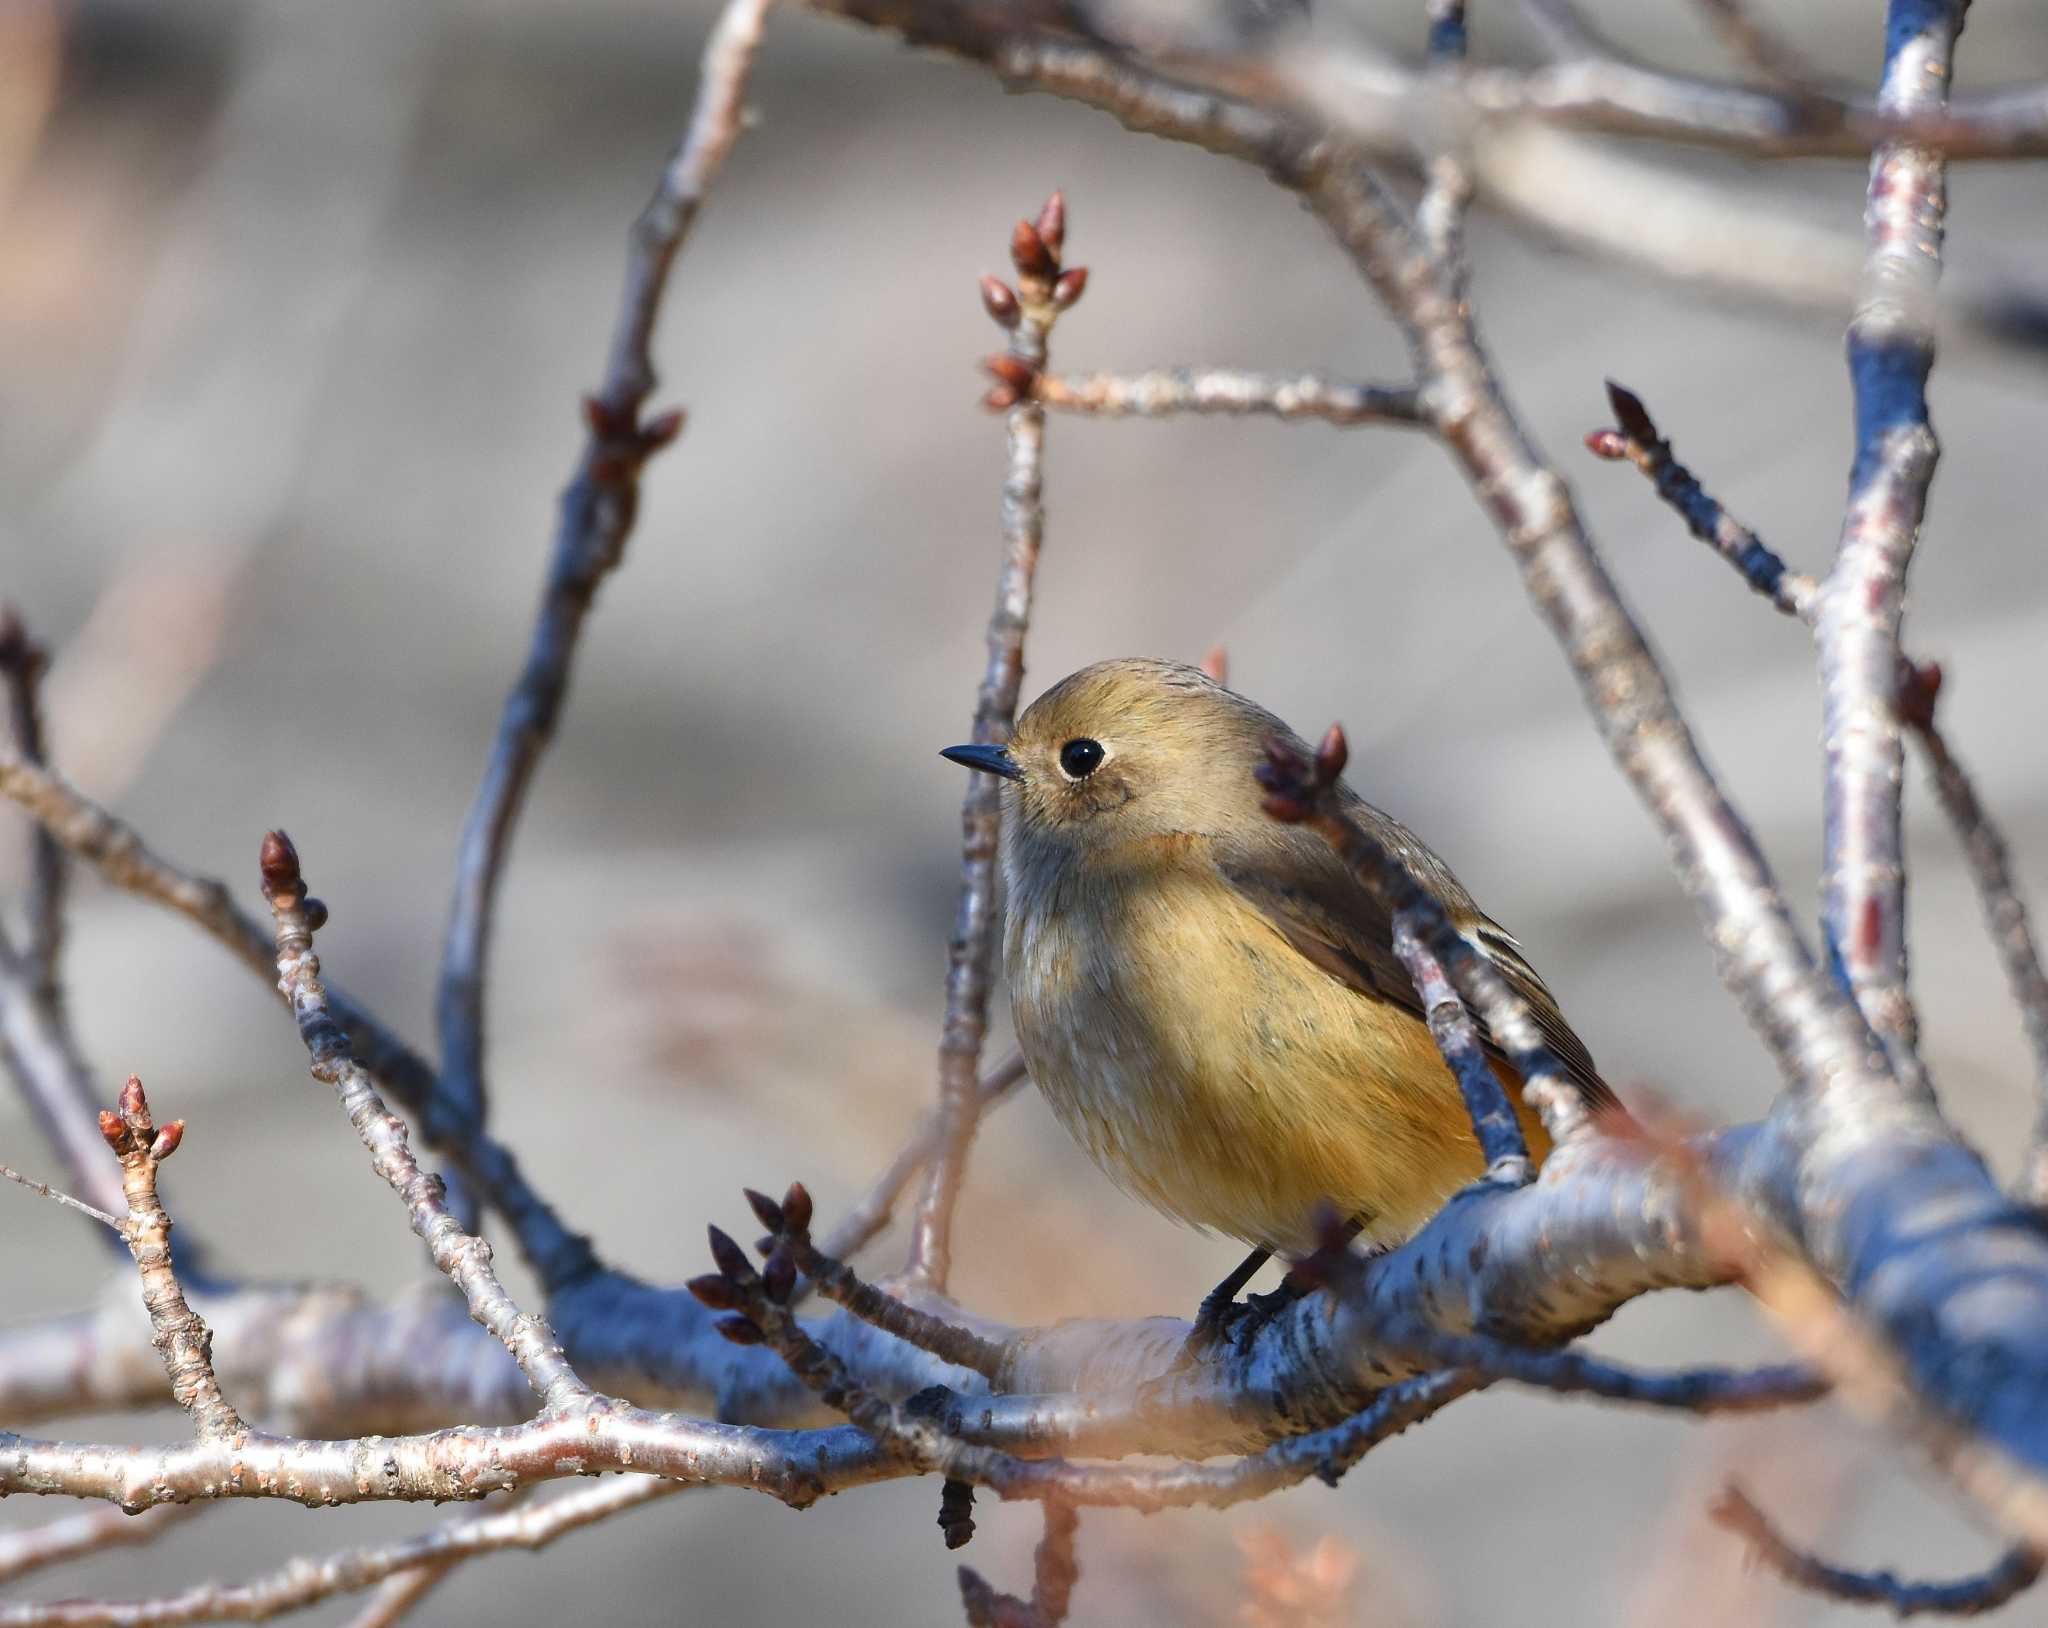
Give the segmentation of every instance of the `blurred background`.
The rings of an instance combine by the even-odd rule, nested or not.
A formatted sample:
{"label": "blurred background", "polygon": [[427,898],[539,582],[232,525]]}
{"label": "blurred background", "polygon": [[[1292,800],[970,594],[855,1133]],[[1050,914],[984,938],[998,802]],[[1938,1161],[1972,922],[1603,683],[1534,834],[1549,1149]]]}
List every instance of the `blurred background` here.
{"label": "blurred background", "polygon": [[[666,1282],[700,1269],[702,1221],[742,1222],[737,1185],[809,1182],[829,1223],[927,1105],[957,860],[959,773],[934,755],[967,726],[993,586],[1003,439],[972,366],[996,339],[974,296],[1017,216],[1063,185],[1089,296],[1055,336],[1063,372],[1201,361],[1399,379],[1403,347],[1316,223],[1256,174],[836,23],[772,17],[746,135],[680,263],[659,334],[660,404],[688,407],[684,439],[652,465],[625,568],[602,595],[503,895],[489,1029],[496,1126],[570,1218],[620,1264]],[[331,972],[424,1044],[454,840],[530,620],[553,516],[613,317],[627,229],[688,113],[705,0],[4,1],[0,6],[0,590],[57,651],[49,704],[58,762],[171,856],[253,893],[258,836],[287,825],[334,917],[321,945]],[[1427,836],[1524,942],[1611,1077],[1713,1122],[1755,1116],[1774,1090],[1638,809],[1611,769],[1486,520],[1434,446],[1392,429],[1054,420],[1048,438],[1048,528],[1026,694],[1101,656],[1229,651],[1233,682],[1309,731],[1346,723],[1358,787]],[[1991,1550],[1939,1490],[1833,1410],[1708,1425],[1499,1392],[1381,1450],[1335,1494],[1316,1486],[1224,1515],[1088,1516],[1077,1623],[1852,1622],[1757,1576],[1701,1510],[1729,1473],[1831,1554],[1926,1575],[1974,1568]],[[1810,646],[1660,509],[1640,477],[1580,453],[1610,374],[1641,392],[1687,462],[1802,569],[1828,561],[1850,458],[1840,312],[1760,307],[1585,259],[1485,214],[1474,224],[1475,298],[1515,403],[1563,468],[1726,779],[1799,902],[1815,896],[1820,771]],[[183,925],[83,880],[67,959],[78,1023],[110,1090],[131,1069],[192,1129],[168,1190],[180,1224],[232,1273],[414,1286],[425,1264],[263,987]],[[419,1621],[955,1623],[962,1619],[929,1483],[868,1490],[800,1514],[737,1492],[697,1492],[527,1556],[473,1562],[432,1597]],[[1914,582],[1912,645],[1949,665],[1946,721],[2037,887],[2048,870],[2048,759],[2041,752],[2043,350],[1975,322],[1953,332],[1933,386],[1944,457]],[[1016,1319],[1190,1310],[1238,1247],[1182,1231],[1115,1195],[1027,1092],[989,1123],[974,1153],[955,1288],[978,1309]],[[2028,1118],[2028,1061],[1969,887],[1914,771],[1915,973],[1944,1104],[2005,1170]],[[147,1592],[424,1525],[430,1511],[219,1509],[158,1545],[33,1580],[22,1594]],[[1951,286],[1994,302],[2048,295],[2048,210],[2039,169],[1983,166],[1953,179]],[[82,1305],[105,1266],[87,1223],[0,1192],[0,1302],[19,1319]],[[1684,183],[1854,244],[1862,166],[1663,158]],[[1748,1358],[1774,1342],[1728,1294],[1635,1305],[1594,1343],[1642,1361]],[[1775,23],[1825,71],[1869,84],[1883,26],[1877,0],[1814,0]],[[2048,12],[1977,9],[1960,60],[1970,88],[2048,74]],[[1700,6],[1611,4],[1605,22],[1658,59],[1721,71]],[[1033,1514],[987,1504],[970,1561],[1004,1588],[1027,1581]],[[1421,7],[1373,0],[1353,18],[1412,55]],[[20,1106],[2,1101],[0,1159],[52,1168]],[[1527,42],[1481,7],[1478,50],[1513,57]],[[137,1421],[102,1418],[61,1433],[133,1436]],[[17,1499],[0,1528],[56,1513]]]}

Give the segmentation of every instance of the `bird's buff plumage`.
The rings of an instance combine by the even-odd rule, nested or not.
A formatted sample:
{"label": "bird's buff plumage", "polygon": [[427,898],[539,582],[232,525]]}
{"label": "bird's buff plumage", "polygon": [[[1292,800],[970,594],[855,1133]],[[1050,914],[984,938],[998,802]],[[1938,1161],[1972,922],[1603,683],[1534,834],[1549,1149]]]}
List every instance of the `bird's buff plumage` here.
{"label": "bird's buff plumage", "polygon": [[[1377,1242],[1405,1238],[1482,1167],[1463,1101],[1428,1032],[1409,978],[1393,954],[1391,921],[1316,835],[1267,818],[1253,773],[1271,737],[1296,738],[1270,713],[1181,664],[1129,658],[1084,668],[1028,708],[1007,749],[955,749],[961,762],[1006,775],[1003,862],[1008,891],[1006,966],[1015,1024],[1032,1075],[1059,1118],[1116,1182],[1173,1216],[1278,1251],[1306,1249],[1319,1206],[1333,1203]],[[1510,936],[1484,916],[1444,865],[1401,825],[1346,792],[1346,816],[1366,824],[1438,898],[1461,930],[1529,1000],[1553,1045],[1589,1099],[1610,1100],[1586,1052]],[[1549,1148],[1533,1113],[1520,1109],[1533,1156]],[[1517,1103],[1519,1079],[1496,1063]]]}

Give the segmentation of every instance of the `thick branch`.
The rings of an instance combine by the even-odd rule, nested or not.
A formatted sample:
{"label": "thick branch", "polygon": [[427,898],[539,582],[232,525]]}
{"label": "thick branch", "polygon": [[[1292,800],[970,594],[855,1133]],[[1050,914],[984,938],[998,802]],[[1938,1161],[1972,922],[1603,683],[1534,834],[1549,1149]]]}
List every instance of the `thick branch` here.
{"label": "thick branch", "polygon": [[[1868,251],[1860,297],[1848,336],[1849,369],[1855,396],[1856,453],[1837,558],[1820,595],[1815,626],[1819,646],[1825,754],[1823,920],[1831,955],[1905,1087],[1924,1095],[1929,1090],[1917,1055],[1918,1023],[1909,992],[1901,802],[1903,765],[1896,701],[1907,576],[1938,454],[1927,405],[1946,203],[1945,164],[1926,150],[1890,142],[1873,154],[1865,217]],[[1890,0],[1880,108],[1901,117],[1938,115],[1948,102],[1953,54],[1968,0]]]}

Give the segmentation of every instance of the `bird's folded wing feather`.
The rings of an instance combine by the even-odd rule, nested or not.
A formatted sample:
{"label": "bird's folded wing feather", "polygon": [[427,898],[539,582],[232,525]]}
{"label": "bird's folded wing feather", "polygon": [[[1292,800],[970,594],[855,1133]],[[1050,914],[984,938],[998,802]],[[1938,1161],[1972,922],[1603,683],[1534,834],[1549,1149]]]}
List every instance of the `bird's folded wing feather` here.
{"label": "bird's folded wing feather", "polygon": [[[1260,833],[1255,846],[1227,837],[1213,838],[1212,855],[1221,874],[1300,954],[1365,997],[1392,1003],[1425,1018],[1415,985],[1393,951],[1392,915],[1357,881],[1327,843],[1313,832],[1275,825]],[[1615,1103],[1587,1049],[1563,1017],[1555,1000],[1510,934],[1480,912],[1468,893],[1438,858],[1395,821],[1361,802],[1346,811],[1398,856],[1445,908],[1461,934],[1480,951],[1528,1006],[1548,1046],[1590,1107]],[[1490,1054],[1505,1061],[1505,1054],[1475,1013],[1475,1022]]]}

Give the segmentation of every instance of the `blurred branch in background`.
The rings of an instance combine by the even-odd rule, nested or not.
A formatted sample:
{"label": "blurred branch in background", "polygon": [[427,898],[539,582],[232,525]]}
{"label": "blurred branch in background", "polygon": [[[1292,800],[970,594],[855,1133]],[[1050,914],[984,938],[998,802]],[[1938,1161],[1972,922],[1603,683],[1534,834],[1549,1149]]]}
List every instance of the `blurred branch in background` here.
{"label": "blurred branch in background", "polygon": [[[2048,1057],[2048,994],[2001,838],[1933,723],[1934,677],[1901,649],[1904,587],[1935,469],[1927,405],[1948,162],[2048,154],[2048,86],[1949,97],[1964,0],[1891,0],[1877,97],[1842,95],[1735,3],[1699,7],[1754,83],[1727,85],[1625,57],[1558,0],[1524,5],[1553,55],[1533,67],[1470,60],[1475,23],[1456,0],[1417,3],[1418,63],[1261,7],[1199,33],[1036,0],[813,0],[811,5],[1259,168],[1313,210],[1403,336],[1412,376],[1392,385],[1209,367],[1051,375],[1045,340],[1089,276],[1066,263],[1062,193],[1010,236],[1016,286],[985,278],[983,306],[1008,336],[983,401],[1006,425],[1000,570],[972,741],[1000,746],[1015,721],[1042,542],[1045,417],[1214,413],[1423,430],[1466,479],[1563,654],[1615,765],[1651,815],[1730,990],[1780,1070],[1784,1092],[1763,1122],[1678,1138],[1583,1110],[1531,1013],[1334,796],[1347,748],[1334,727],[1312,762],[1278,750],[1263,773],[1273,816],[1310,822],[1401,920],[1400,942],[1493,1169],[1403,1244],[1366,1258],[1334,1222],[1295,1273],[1318,1290],[1234,1345],[1191,1353],[1175,1318],[1005,1326],[948,1293],[962,1178],[980,1115],[1024,1077],[1021,1058],[984,1070],[996,925],[997,783],[970,783],[934,1113],[819,1248],[808,1189],[748,1198],[767,1235],[754,1252],[712,1227],[713,1273],[661,1288],[612,1269],[562,1223],[488,1126],[484,1037],[492,920],[515,823],[559,717],[591,603],[634,527],[644,462],[681,429],[680,414],[640,417],[654,387],[653,330],[672,263],[737,134],[768,0],[729,0],[709,38],[693,120],[631,240],[625,292],[557,529],[535,629],[462,836],[438,988],[439,1070],[322,978],[312,942],[327,918],[280,832],[262,846],[273,934],[215,884],[163,859],[46,761],[36,697],[43,661],[17,622],[0,631],[13,723],[0,788],[39,822],[23,942],[0,951],[6,1060],[77,1178],[89,1179],[91,1072],[66,1027],[59,970],[66,855],[193,921],[284,994],[309,1054],[471,1320],[442,1298],[386,1311],[343,1292],[203,1282],[173,1262],[155,1176],[184,1125],[156,1126],[135,1080],[98,1128],[122,1161],[121,1227],[145,1280],[93,1312],[0,1336],[0,1490],[99,1499],[129,1511],[233,1497],[329,1504],[475,1497],[619,1470],[627,1479],[231,1584],[141,1598],[0,1606],[0,1625],[161,1623],[264,1616],[374,1585],[363,1621],[395,1621],[468,1554],[531,1546],[692,1484],[747,1487],[796,1506],[880,1480],[936,1474],[948,1546],[972,1537],[974,1488],[1045,1506],[1030,1597],[960,1574],[969,1621],[1055,1628],[1069,1611],[1079,1507],[1222,1507],[1349,1471],[1372,1449],[1476,1391],[1505,1383],[1697,1414],[1809,1403],[1829,1387],[1935,1466],[2015,1541],[2005,1560],[1964,1584],[1906,1585],[1797,1552],[1750,1505],[1727,1505],[1778,1571],[1819,1592],[1915,1610],[1983,1611],[2029,1584],[2048,1545],[2048,1234],[1998,1189],[1937,1104],[1908,985],[1900,768],[1907,729],[1925,743],[2031,1036]],[[1754,587],[1814,629],[1827,712],[1825,945],[1817,956],[1599,555],[1561,474],[1536,448],[1480,338],[1466,254],[1467,210],[1487,200],[1582,247],[1739,292],[1825,307],[1854,291],[1855,470],[1833,570],[1803,578],[1708,495],[1627,391],[1593,450],[1630,461]],[[234,84],[158,290],[200,312],[147,310],[114,408],[41,517],[51,534],[119,534],[156,573],[159,507],[208,540],[161,654],[115,649],[79,682],[153,684],[157,699],[95,748],[90,716],[59,728],[116,785],[208,662],[226,598],[295,479],[294,459],[423,101],[435,14],[378,4],[341,13],[286,0],[240,19]],[[1591,1356],[1571,1343],[1642,1294],[1741,1282],[1810,1364],[1649,1372]],[[1869,155],[1865,252],[1754,210],[1746,195],[1671,180],[1638,153],[1658,143],[1757,157]],[[286,250],[307,305],[284,339],[250,340],[237,325],[233,200],[258,183],[320,199],[320,229]],[[12,1432],[25,1420],[161,1401],[166,1377],[194,1432],[174,1445],[35,1440]],[[417,1162],[401,1107],[517,1240],[538,1278],[536,1311],[514,1298],[469,1210]],[[1515,1119],[1478,1052],[1475,1013],[1507,1049],[1558,1147],[1533,1183]],[[246,442],[253,411],[281,430],[193,510],[168,502],[169,472]],[[844,1258],[877,1233],[922,1166],[906,1270],[867,1278]],[[54,1523],[1,1553],[20,1571],[64,1557],[99,1530]],[[337,198],[321,167],[345,144],[371,183]],[[2026,320],[1990,297],[1969,300],[1979,338]],[[1349,1585],[1334,1560],[1311,1564],[1304,1610]],[[806,1282],[842,1309],[799,1319]],[[1387,172],[1422,176],[1413,210]]]}

